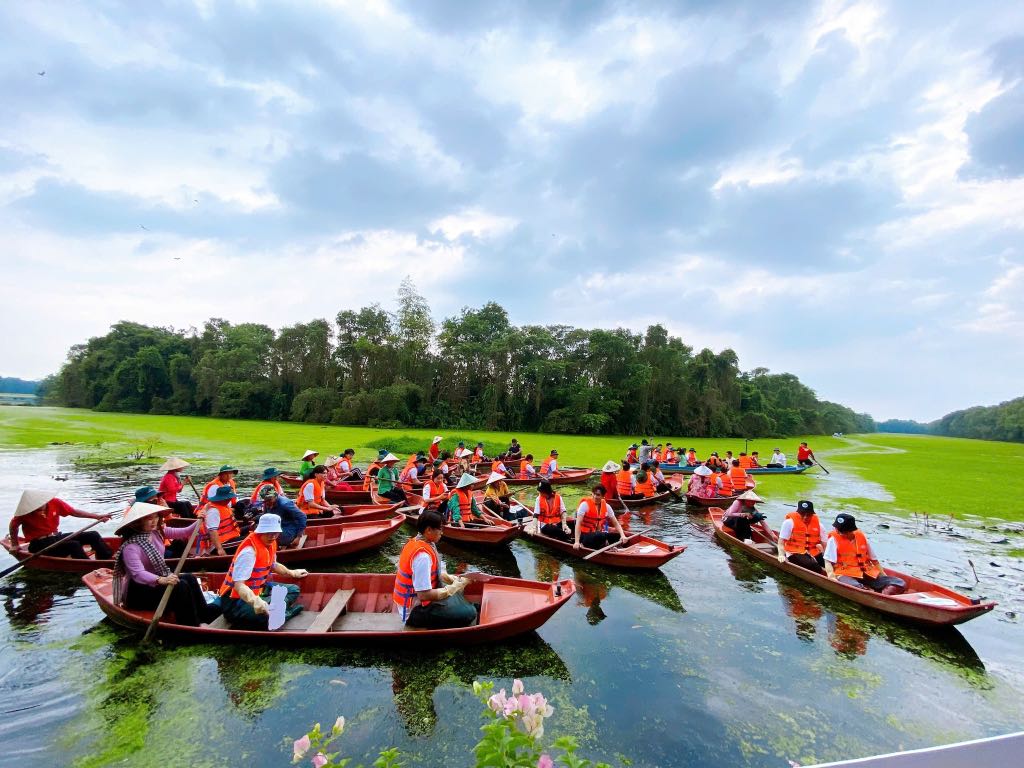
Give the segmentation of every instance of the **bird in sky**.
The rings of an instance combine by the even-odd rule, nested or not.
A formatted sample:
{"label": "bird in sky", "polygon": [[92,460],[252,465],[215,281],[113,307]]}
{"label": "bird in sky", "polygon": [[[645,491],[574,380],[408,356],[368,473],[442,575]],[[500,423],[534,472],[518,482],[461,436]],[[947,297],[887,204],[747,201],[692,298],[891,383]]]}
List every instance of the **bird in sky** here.
{"label": "bird in sky", "polygon": [[46,72],[44,69],[43,71],[37,72],[37,75],[40,76],[45,76]]}
{"label": "bird in sky", "polygon": [[149,231],[147,227],[143,225],[140,225],[141,229],[146,230],[144,231]]}

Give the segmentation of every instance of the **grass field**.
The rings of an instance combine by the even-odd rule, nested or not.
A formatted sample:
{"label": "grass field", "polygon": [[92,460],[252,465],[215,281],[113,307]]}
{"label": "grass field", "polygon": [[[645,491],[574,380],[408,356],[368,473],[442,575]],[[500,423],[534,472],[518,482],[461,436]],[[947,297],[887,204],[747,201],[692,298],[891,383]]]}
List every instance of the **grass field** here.
{"label": "grass field", "polygon": [[[833,474],[759,478],[759,492],[787,501],[824,494],[852,509],[903,514],[924,513],[944,517],[951,512],[959,519],[971,515],[1024,522],[1024,445],[923,436],[872,434],[840,439],[818,436],[806,438]],[[7,447],[41,448],[54,444],[68,444],[84,462],[120,463],[141,453],[142,461],[160,462],[170,454],[189,459],[201,469],[209,469],[226,461],[253,468],[271,465],[294,469],[306,448],[318,449],[325,456],[352,447],[359,461],[369,461],[382,446],[402,455],[428,446],[434,430],[396,430],[202,418],[100,413],[75,409],[0,407],[0,442]],[[539,459],[552,448],[558,448],[563,465],[599,466],[609,459],[620,458],[634,437],[616,436],[593,437],[515,433],[520,442]],[[694,447],[702,457],[713,450],[745,450],[742,438],[704,439],[651,435],[653,442],[671,440],[678,447]],[[505,448],[513,433],[483,432],[443,433],[443,449],[452,450],[460,438],[472,444],[481,439],[489,453]],[[778,444],[793,461],[800,438],[750,440],[749,450],[759,450],[765,459]]]}

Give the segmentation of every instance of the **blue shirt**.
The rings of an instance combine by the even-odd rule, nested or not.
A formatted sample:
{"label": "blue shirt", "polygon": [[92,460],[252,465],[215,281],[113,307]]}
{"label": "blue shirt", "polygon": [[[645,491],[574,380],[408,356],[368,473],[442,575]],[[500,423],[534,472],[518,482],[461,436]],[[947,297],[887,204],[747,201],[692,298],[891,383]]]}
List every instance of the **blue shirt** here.
{"label": "blue shirt", "polygon": [[278,496],[275,505],[269,508],[264,505],[264,512],[276,514],[281,517],[282,529],[282,537],[287,539],[301,533],[307,527],[307,517],[292,500]]}

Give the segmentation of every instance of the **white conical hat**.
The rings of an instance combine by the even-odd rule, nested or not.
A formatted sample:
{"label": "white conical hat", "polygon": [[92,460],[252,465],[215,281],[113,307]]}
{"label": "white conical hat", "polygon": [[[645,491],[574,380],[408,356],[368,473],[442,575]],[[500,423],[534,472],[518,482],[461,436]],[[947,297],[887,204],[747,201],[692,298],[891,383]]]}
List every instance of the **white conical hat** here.
{"label": "white conical hat", "polygon": [[441,442],[443,438],[440,436],[435,436],[432,441],[433,445],[434,444]]}
{"label": "white conical hat", "polygon": [[114,533],[121,535],[125,528],[142,519],[152,515],[167,512],[169,508],[158,505],[142,502],[135,502],[126,512],[121,523]]}
{"label": "white conical hat", "polygon": [[480,480],[471,474],[465,472],[460,479],[456,487],[459,489],[474,485]]}
{"label": "white conical hat", "polygon": [[331,456],[324,462],[324,466],[329,468],[335,466],[340,460],[337,456]]}
{"label": "white conical hat", "polygon": [[609,460],[602,469],[602,472],[606,473],[617,472],[620,467],[619,463],[613,460]]}
{"label": "white conical hat", "polygon": [[383,457],[378,460],[381,463],[385,463],[393,461],[395,462],[399,461],[398,457],[393,454],[389,452]]}
{"label": "white conical hat", "polygon": [[22,516],[33,512],[55,498],[56,494],[48,491],[28,490],[24,490],[14,513],[15,517]]}
{"label": "white conical hat", "polygon": [[700,465],[694,470],[694,474],[705,477],[713,474],[713,472],[710,468],[705,465]]}
{"label": "white conical hat", "polygon": [[191,465],[190,463],[176,457],[169,457],[160,468],[161,471],[171,471],[185,468]]}
{"label": "white conical hat", "polygon": [[302,456],[302,460],[305,460],[311,457],[319,454],[319,452],[311,449],[306,451]]}
{"label": "white conical hat", "polygon": [[752,491],[746,491],[737,498],[743,500],[752,500],[756,502],[761,502],[764,500]]}
{"label": "white conical hat", "polygon": [[503,474],[496,472],[492,472],[487,479],[486,484],[490,484],[499,481],[503,481],[507,478]]}

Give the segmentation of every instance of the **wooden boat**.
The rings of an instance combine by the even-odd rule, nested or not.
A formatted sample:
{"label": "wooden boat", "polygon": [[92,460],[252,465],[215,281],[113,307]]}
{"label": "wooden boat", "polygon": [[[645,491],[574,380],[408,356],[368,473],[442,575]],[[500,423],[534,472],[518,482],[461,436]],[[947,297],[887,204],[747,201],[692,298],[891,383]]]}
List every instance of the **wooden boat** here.
{"label": "wooden boat", "polygon": [[713,507],[718,507],[725,505],[726,507],[739,497],[739,494],[728,497],[720,497],[704,498],[694,494],[686,493],[686,500],[687,504],[708,508]]}
{"label": "wooden boat", "polygon": [[657,504],[671,500],[672,491],[664,491],[653,496],[640,499],[615,499],[608,502],[614,506],[623,505],[629,508],[637,508]]}
{"label": "wooden boat", "polygon": [[[538,629],[574,595],[575,587],[571,579],[550,583],[494,576],[468,584],[464,593],[467,600],[480,606],[480,620],[476,626],[440,630],[407,628],[392,609],[394,574],[311,573],[303,579],[296,580],[275,576],[274,581],[299,584],[302,590],[298,602],[305,608],[276,631],[255,631],[231,628],[222,618],[205,627],[184,626],[165,619],[159,622],[160,631],[199,641],[222,643],[235,640],[260,643],[302,643],[386,642],[420,647],[440,645],[494,642]],[[152,617],[152,611],[129,611],[112,603],[112,570],[104,568],[87,573],[83,580],[104,613],[114,622],[144,632]],[[208,589],[217,590],[225,574],[211,573],[204,576]]]}
{"label": "wooden boat", "polygon": [[[465,544],[484,546],[504,546],[521,535],[521,525],[492,516],[490,525],[472,522],[466,523],[465,527],[445,524],[442,530],[443,538],[448,540]],[[415,524],[423,507],[410,505],[398,509],[409,522]],[[482,503],[482,499],[477,497],[478,505]]]}
{"label": "wooden boat", "polygon": [[772,567],[790,574],[832,593],[839,595],[859,604],[907,621],[932,626],[954,625],[968,621],[992,610],[997,603],[977,601],[934,583],[886,567],[886,572],[907,582],[907,591],[900,595],[885,595],[869,590],[848,586],[788,562],[780,563],[777,558],[776,533],[763,523],[753,527],[753,541],[741,541],[722,525],[723,510],[716,507],[708,511],[715,528],[715,534],[719,540]]}
{"label": "wooden boat", "polygon": [[[595,471],[593,468],[583,468],[556,472],[550,480],[552,485],[568,485],[585,483],[592,477]],[[541,481],[539,477],[526,478],[512,477],[505,480],[506,484],[511,487],[536,485]],[[486,481],[488,475],[481,475],[482,479]]]}
{"label": "wooden boat", "polygon": [[[356,482],[361,487],[348,491],[326,488],[325,493],[327,500],[332,503],[341,504],[368,504],[372,503],[369,492],[362,489],[361,480]],[[297,489],[302,486],[303,480],[298,474],[285,473],[278,477],[284,485]]]}
{"label": "wooden boat", "polygon": [[[649,536],[641,535],[631,541],[626,547],[608,549],[587,562],[619,568],[638,569],[656,569],[678,556],[686,549],[685,545],[673,546]],[[535,520],[531,520],[522,530],[522,536],[548,548],[580,559],[596,550],[583,547],[579,550],[575,550],[572,543],[546,536],[540,532]]]}
{"label": "wooden boat", "polygon": [[[319,517],[307,516],[307,528],[325,525],[355,522],[369,520],[381,520],[390,518],[402,504],[390,501],[386,504],[371,504],[346,505],[340,512],[328,517]],[[166,519],[165,523],[172,527],[182,527],[187,526],[194,522],[194,518],[171,517]]]}
{"label": "wooden boat", "polygon": [[1015,733],[939,746],[835,762],[819,763],[806,768],[962,768],[966,766],[1011,766],[1019,761],[1024,745],[1024,730]]}
{"label": "wooden boat", "polygon": [[[380,546],[390,538],[404,522],[404,517],[393,513],[388,519],[324,525],[308,530],[301,540],[300,547],[283,549],[278,552],[278,560],[285,564],[331,559],[360,552]],[[24,567],[38,570],[71,573],[86,573],[100,567],[113,568],[113,559],[76,559],[65,557],[43,555],[28,562]],[[212,555],[188,557],[183,568],[188,571],[227,569],[233,557],[230,553],[226,555]],[[14,550],[8,537],[0,542],[8,552],[18,560],[25,560],[30,555],[25,544]],[[120,537],[104,537],[106,542],[115,554],[122,541]],[[169,558],[166,562],[173,569],[178,562],[177,558]]]}
{"label": "wooden boat", "polygon": [[[750,468],[746,470],[747,474],[754,475],[768,475],[772,474],[783,475],[800,474],[807,471],[810,467],[808,466],[790,466],[775,468],[764,467]],[[673,464],[659,464],[659,469],[666,475],[673,474],[692,475],[697,466]],[[639,468],[639,465],[632,465],[633,470]]]}

